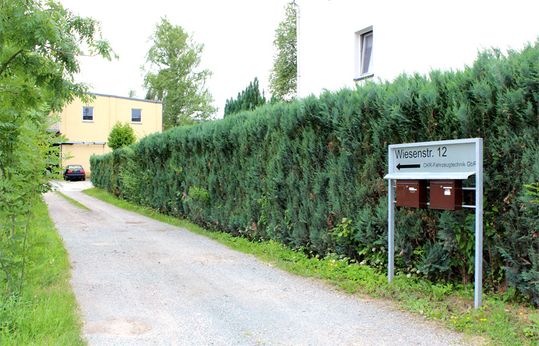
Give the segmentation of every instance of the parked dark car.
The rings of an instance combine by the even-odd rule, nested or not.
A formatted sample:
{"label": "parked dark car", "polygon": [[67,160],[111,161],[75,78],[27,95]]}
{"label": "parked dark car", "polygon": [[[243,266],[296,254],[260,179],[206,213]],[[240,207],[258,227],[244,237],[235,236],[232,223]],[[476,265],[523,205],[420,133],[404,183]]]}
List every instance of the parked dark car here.
{"label": "parked dark car", "polygon": [[85,172],[82,166],[80,165],[67,165],[64,171],[64,180],[68,181],[69,180],[80,180],[84,181],[86,177]]}

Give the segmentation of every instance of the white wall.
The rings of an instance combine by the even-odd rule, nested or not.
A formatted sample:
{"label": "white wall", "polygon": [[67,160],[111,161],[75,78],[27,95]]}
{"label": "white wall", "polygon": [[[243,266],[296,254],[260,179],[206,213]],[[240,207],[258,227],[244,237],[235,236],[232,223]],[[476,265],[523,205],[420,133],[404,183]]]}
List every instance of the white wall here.
{"label": "white wall", "polygon": [[370,2],[362,0],[297,0],[300,12],[298,52],[299,83],[298,92],[300,97],[320,93],[323,89],[336,90],[345,87],[354,87],[354,73],[355,53],[354,48],[355,32],[372,25],[374,32],[373,59],[374,79],[391,80],[403,72],[410,73],[418,72],[424,74],[433,69],[462,69],[473,62],[480,50],[494,47],[504,49],[521,49],[527,43],[536,41],[539,36],[539,0],[515,0],[511,2],[496,0],[456,0],[450,1],[406,0],[374,0]]}

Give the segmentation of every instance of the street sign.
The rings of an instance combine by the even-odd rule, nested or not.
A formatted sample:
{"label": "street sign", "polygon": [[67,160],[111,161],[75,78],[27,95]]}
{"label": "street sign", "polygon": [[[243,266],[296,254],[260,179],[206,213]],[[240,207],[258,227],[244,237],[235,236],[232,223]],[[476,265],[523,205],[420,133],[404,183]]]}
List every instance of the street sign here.
{"label": "street sign", "polygon": [[475,279],[474,302],[475,309],[482,305],[483,214],[483,142],[481,138],[442,141],[388,145],[388,174],[383,178],[388,179],[388,281],[392,282],[394,274],[394,245],[395,223],[395,181],[408,179],[423,180],[464,180],[475,174],[475,188],[467,188],[475,191],[475,205],[462,207],[475,209]]}
{"label": "street sign", "polygon": [[428,142],[408,144],[391,145],[389,150],[390,160],[394,163],[389,168],[389,173],[403,172],[474,172],[476,163],[475,152],[475,142],[445,141],[443,142]]}

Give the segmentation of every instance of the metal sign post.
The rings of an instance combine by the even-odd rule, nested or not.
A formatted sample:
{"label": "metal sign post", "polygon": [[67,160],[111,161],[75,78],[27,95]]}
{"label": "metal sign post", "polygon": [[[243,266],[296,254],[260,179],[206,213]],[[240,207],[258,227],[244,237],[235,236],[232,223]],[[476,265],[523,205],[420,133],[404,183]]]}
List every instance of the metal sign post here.
{"label": "metal sign post", "polygon": [[482,275],[483,253],[483,143],[482,139],[478,139],[475,147],[476,155],[476,167],[475,182],[476,186],[475,195],[475,274],[474,297],[474,306],[477,310],[482,304]]}
{"label": "metal sign post", "polygon": [[475,209],[475,273],[474,306],[478,309],[482,303],[483,220],[483,141],[480,137],[472,139],[464,139],[389,145],[388,150],[388,173],[385,177],[388,181],[388,281],[392,282],[394,275],[394,243],[395,221],[395,188],[394,181],[410,179],[423,180],[438,180],[442,179],[463,180],[468,179],[471,175],[475,175],[475,205],[465,205],[461,207]]}

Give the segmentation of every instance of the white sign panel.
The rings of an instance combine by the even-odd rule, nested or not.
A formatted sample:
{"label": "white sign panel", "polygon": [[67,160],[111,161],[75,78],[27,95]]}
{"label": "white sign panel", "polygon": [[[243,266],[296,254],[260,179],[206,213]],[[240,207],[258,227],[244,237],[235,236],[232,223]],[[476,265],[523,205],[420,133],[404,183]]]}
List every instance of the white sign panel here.
{"label": "white sign panel", "polygon": [[391,145],[389,147],[389,162],[392,164],[388,168],[389,173],[436,172],[474,172],[476,167],[476,145],[475,141],[459,140],[454,141],[431,142]]}

